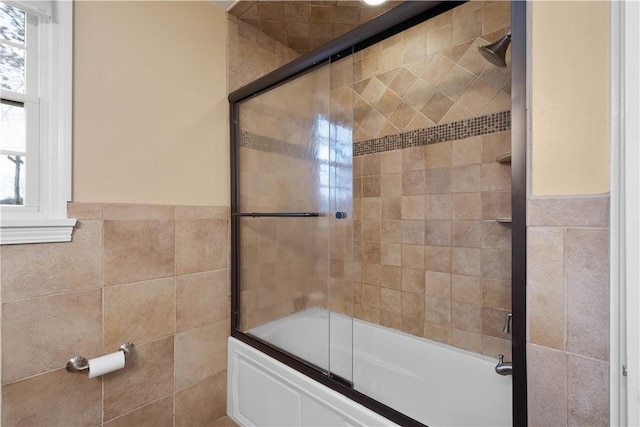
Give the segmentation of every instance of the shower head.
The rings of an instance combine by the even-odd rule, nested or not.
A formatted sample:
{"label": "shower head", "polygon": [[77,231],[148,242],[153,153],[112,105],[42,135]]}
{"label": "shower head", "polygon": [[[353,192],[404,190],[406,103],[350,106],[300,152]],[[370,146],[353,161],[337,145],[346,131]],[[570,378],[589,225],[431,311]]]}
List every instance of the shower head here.
{"label": "shower head", "polygon": [[486,60],[495,65],[501,67],[506,67],[506,63],[505,58],[507,49],[511,40],[511,32],[509,31],[506,35],[496,42],[486,46],[482,46],[478,47],[479,52]]}

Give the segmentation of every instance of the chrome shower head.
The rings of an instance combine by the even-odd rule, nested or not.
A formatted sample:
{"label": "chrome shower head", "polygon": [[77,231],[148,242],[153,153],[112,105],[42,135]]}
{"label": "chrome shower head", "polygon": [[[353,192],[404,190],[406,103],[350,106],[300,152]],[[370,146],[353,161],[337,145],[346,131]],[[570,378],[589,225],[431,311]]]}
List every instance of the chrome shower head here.
{"label": "chrome shower head", "polygon": [[511,40],[511,33],[509,32],[503,37],[495,43],[485,46],[478,47],[479,52],[486,60],[495,65],[501,67],[506,67],[506,62],[505,58],[507,49]]}

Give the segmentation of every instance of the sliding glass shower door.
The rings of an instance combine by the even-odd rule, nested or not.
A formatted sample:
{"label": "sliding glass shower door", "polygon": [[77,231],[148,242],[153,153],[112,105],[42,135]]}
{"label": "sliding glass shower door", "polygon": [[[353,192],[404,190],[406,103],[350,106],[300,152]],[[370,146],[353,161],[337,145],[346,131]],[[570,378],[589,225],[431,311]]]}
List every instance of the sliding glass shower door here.
{"label": "sliding glass shower door", "polygon": [[237,108],[235,159],[236,172],[235,201],[232,212],[234,224],[236,274],[240,288],[238,329],[269,346],[276,348],[325,373],[352,381],[353,214],[352,199],[352,60],[325,62],[295,79],[243,101]]}

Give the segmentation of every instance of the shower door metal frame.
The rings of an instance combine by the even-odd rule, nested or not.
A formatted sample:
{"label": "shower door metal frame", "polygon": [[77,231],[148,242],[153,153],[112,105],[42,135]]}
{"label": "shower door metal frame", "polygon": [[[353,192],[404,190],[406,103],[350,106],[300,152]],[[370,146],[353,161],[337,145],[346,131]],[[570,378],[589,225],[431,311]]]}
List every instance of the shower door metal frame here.
{"label": "shower door metal frame", "polygon": [[[239,105],[250,98],[275,88],[304,74],[320,64],[341,59],[466,2],[462,1],[408,1],[338,38],[229,94],[230,110],[231,216],[231,287],[232,293],[231,336],[250,345],[292,368],[357,402],[402,426],[424,426],[419,422],[354,389],[352,384],[270,344],[239,330],[240,319],[239,276],[239,247],[237,243],[240,235],[239,219],[245,216],[255,216],[256,213],[238,212],[238,189]],[[527,83],[526,18],[526,1],[511,1],[512,53],[512,103],[511,107],[512,175],[512,310],[514,317],[512,332],[513,387],[512,394],[513,426],[527,426],[526,311],[526,193],[527,161],[526,144],[527,132],[526,97]]]}

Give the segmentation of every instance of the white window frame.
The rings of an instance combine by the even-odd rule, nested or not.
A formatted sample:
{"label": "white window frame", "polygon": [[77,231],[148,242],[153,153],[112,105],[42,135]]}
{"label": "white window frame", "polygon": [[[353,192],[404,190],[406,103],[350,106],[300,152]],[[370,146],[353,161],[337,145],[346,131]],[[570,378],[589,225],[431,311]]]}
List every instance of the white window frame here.
{"label": "white window frame", "polygon": [[[28,202],[28,206],[0,206],[0,244],[12,244],[58,242],[70,241],[76,219],[67,219],[67,203],[71,198],[72,156],[72,132],[73,2],[61,0],[47,1],[30,1],[2,0],[5,2],[38,17],[39,74],[39,151],[38,178],[37,203]],[[28,159],[34,155],[27,152],[27,174],[33,163]]]}
{"label": "white window frame", "polygon": [[610,343],[610,425],[635,426],[640,425],[640,268],[638,261],[640,257],[640,171],[638,167],[640,160],[640,84],[638,77],[640,70],[640,55],[638,51],[640,40],[640,3],[633,1],[611,2],[611,178],[611,251],[610,310],[611,314]]}

